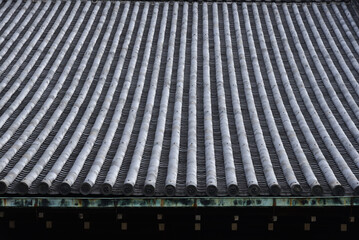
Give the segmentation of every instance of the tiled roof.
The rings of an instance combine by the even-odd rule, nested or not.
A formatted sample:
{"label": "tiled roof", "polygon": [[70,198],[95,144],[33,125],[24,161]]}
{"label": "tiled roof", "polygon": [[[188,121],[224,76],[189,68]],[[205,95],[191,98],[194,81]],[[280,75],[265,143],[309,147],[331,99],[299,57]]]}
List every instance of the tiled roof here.
{"label": "tiled roof", "polygon": [[323,195],[348,195],[359,194],[359,32],[356,7],[351,3],[225,3],[152,2],[30,1],[0,1],[0,190],[2,194],[70,194],[172,196]]}

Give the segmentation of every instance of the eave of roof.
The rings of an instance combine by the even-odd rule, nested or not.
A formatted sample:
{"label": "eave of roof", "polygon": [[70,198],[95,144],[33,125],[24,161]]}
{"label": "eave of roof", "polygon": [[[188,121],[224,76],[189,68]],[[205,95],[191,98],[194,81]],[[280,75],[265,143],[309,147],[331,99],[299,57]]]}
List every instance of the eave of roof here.
{"label": "eave of roof", "polygon": [[84,208],[144,208],[168,208],[177,207],[191,208],[214,207],[295,207],[352,207],[359,206],[359,197],[234,197],[174,197],[171,198],[167,197],[154,198],[146,197],[111,197],[107,198],[75,197],[2,197],[0,200],[0,207],[11,208]]}

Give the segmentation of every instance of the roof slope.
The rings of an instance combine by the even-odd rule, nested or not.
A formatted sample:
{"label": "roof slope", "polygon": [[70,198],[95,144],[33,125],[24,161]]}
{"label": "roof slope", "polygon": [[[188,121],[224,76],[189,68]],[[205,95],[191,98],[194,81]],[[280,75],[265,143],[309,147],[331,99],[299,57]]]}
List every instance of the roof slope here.
{"label": "roof slope", "polygon": [[1,193],[40,194],[99,194],[160,196],[247,195],[346,195],[359,194],[359,30],[351,3],[232,3],[142,2],[22,1],[0,1],[0,189]]}

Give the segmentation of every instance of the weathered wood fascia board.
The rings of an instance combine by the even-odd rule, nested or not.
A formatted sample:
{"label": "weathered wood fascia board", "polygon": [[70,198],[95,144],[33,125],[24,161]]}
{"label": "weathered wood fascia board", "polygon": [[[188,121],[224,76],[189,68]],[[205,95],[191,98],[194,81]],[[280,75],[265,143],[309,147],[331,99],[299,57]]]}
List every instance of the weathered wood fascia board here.
{"label": "weathered wood fascia board", "polygon": [[179,207],[193,208],[210,207],[346,207],[359,206],[359,197],[346,196],[344,197],[278,197],[274,198],[260,197],[221,197],[215,198],[211,197],[187,198],[186,197],[180,198],[128,198],[124,197],[110,198],[93,198],[71,197],[4,197],[0,198],[0,207],[11,208],[31,208],[35,207],[48,208],[135,208],[140,207],[153,208],[164,207],[168,208]]}

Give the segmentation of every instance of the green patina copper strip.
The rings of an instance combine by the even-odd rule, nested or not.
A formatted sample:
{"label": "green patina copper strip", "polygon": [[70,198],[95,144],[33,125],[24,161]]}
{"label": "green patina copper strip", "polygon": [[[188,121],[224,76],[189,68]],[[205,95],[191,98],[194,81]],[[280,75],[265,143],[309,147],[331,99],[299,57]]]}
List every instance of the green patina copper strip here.
{"label": "green patina copper strip", "polygon": [[150,208],[165,207],[191,207],[195,208],[206,207],[335,207],[342,207],[359,206],[359,197],[324,197],[320,198],[310,197],[300,197],[292,198],[280,197],[276,198],[246,197],[220,198],[118,198],[91,198],[69,197],[52,197],[48,198],[40,197],[4,197],[0,199],[0,207],[38,207],[61,208],[123,208],[144,207]]}

